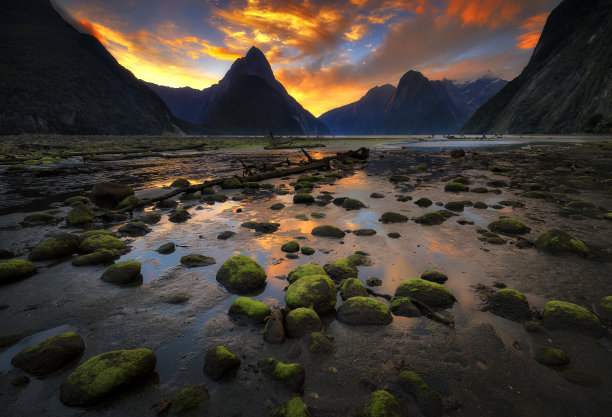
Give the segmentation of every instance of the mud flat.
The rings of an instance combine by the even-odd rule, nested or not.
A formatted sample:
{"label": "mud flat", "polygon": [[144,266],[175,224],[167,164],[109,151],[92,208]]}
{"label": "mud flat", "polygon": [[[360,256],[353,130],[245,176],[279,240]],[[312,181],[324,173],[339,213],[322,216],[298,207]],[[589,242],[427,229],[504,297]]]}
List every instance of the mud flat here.
{"label": "mud flat", "polygon": [[[573,141],[537,138],[504,148],[446,147],[423,150],[380,138],[373,141],[368,161],[333,161],[331,169],[244,184],[228,184],[194,195],[178,195],[173,201],[119,214],[82,199],[64,200],[78,195],[93,199],[92,186],[109,180],[132,187],[138,199],[164,194],[179,177],[194,183],[242,174],[241,160],[252,164],[298,162],[305,156],[296,150],[202,149],[202,156],[193,156],[193,143],[172,143],[186,157],[85,161],[75,158],[13,168],[8,163],[1,175],[0,239],[8,262],[30,257],[37,271],[4,267],[5,282],[0,288],[0,396],[6,416],[37,415],[179,415],[190,407],[212,416],[261,416],[303,409],[298,396],[313,416],[368,415],[379,405],[391,415],[612,416],[611,298],[612,218],[612,145],[606,139]],[[150,349],[156,357],[154,372],[143,365],[139,375],[89,406],[68,383],[87,370],[87,361],[107,352]],[[53,336],[73,332],[83,340],[84,350],[76,351],[43,375],[13,358]],[[256,261],[267,278],[240,288],[219,277],[219,271],[242,257]],[[40,242],[58,233],[73,233],[75,246],[40,259]],[[94,229],[108,231],[107,250],[105,261],[83,257]],[[338,150],[332,144],[309,153],[316,159]],[[260,276],[256,266],[239,264],[250,276]],[[76,211],[93,217],[75,227]],[[40,169],[61,169],[57,175],[40,175]],[[96,265],[74,266],[87,261]]]}

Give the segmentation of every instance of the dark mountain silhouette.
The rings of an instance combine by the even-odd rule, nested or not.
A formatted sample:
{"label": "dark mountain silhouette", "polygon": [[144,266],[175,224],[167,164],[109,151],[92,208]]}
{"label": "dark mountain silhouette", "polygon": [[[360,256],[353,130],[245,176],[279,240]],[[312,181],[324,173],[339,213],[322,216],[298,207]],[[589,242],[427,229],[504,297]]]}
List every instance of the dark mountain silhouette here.
{"label": "dark mountain silhouette", "polygon": [[178,131],[177,124],[182,124],[171,113],[163,101],[142,82],[121,66],[93,36],[81,33],[63,19],[48,0],[3,0],[0,16],[0,129],[1,134],[38,133],[84,134],[158,134]]}
{"label": "dark mountain silhouette", "polygon": [[163,98],[176,116],[203,127],[208,133],[237,134],[267,134],[271,131],[275,134],[330,134],[329,129],[306,110],[292,97],[288,94],[282,84],[275,79],[272,69],[264,55],[259,49],[252,47],[244,57],[236,60],[220,82],[204,90],[180,89],[151,85],[154,90]]}
{"label": "dark mountain silhouette", "polygon": [[599,132],[612,131],[612,0],[564,0],[549,16],[529,62],[520,75],[513,80],[476,112],[462,129],[468,133],[490,133],[499,132],[522,133],[571,133],[585,130]]}

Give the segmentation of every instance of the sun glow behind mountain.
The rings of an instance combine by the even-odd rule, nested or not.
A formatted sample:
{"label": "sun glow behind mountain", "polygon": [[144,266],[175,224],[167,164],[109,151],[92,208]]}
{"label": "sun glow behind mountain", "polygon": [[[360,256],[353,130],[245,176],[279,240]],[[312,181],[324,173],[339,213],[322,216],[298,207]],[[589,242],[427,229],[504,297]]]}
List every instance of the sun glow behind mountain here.
{"label": "sun glow behind mountain", "polygon": [[189,86],[200,90],[220,80],[235,59],[244,55],[252,44],[262,50],[272,65],[277,78],[301,104],[315,115],[358,99],[372,86],[388,83],[396,84],[403,73],[410,69],[421,71],[431,79],[474,79],[490,70],[508,80],[516,76],[527,62],[549,13],[560,0],[441,0],[437,1],[361,0],[327,1],[307,0],[293,1],[265,0],[196,2],[185,0],[170,3],[158,0],[124,2],[116,0],[56,0],[57,4],[71,15],[81,28],[93,34],[121,64],[145,81],[174,87]]}

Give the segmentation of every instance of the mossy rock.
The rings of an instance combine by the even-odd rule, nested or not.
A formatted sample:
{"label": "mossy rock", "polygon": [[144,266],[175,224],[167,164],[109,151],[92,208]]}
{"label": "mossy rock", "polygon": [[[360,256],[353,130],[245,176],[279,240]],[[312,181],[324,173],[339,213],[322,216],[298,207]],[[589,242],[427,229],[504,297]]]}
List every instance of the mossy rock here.
{"label": "mossy rock", "polygon": [[378,390],[371,393],[369,400],[369,404],[360,411],[360,417],[401,417],[401,407],[399,402],[395,396],[384,390]]}
{"label": "mossy rock", "polygon": [[358,296],[347,299],[339,307],[337,313],[337,319],[345,324],[356,325],[386,325],[391,323],[392,317],[389,309],[386,304],[378,300],[364,296]]}
{"label": "mossy rock", "polygon": [[272,211],[273,210],[277,211],[282,209],[286,207],[285,206],[283,203],[276,203],[269,207]]}
{"label": "mossy rock", "polygon": [[211,403],[209,394],[205,387],[199,385],[184,387],[172,401],[172,404],[168,414],[169,417],[200,417],[208,415],[208,411]]}
{"label": "mossy rock", "polygon": [[327,275],[324,268],[319,265],[315,263],[310,263],[308,264],[300,265],[289,273],[287,278],[290,284],[294,283],[298,279],[305,276],[316,275]]}
{"label": "mossy rock", "polygon": [[182,188],[189,187],[191,183],[190,182],[190,181],[184,178],[180,178],[178,179],[177,179],[171,183],[170,187],[175,188]]}
{"label": "mossy rock", "polygon": [[348,259],[343,258],[336,260],[331,263],[325,265],[324,269],[327,275],[333,279],[334,281],[339,282],[347,278],[354,278],[358,277],[358,270],[356,266],[353,262]]}
{"label": "mossy rock", "polygon": [[376,230],[372,229],[358,229],[352,232],[356,236],[362,237],[365,236],[373,236],[377,234]]}
{"label": "mossy rock", "polygon": [[301,253],[304,255],[309,256],[314,254],[316,250],[310,247],[305,246],[301,248]]}
{"label": "mossy rock", "polygon": [[169,215],[168,220],[174,223],[181,223],[185,222],[191,218],[191,214],[186,210],[184,209],[179,209],[174,211]]}
{"label": "mossy rock", "polygon": [[152,231],[144,222],[137,221],[133,221],[122,226],[118,229],[118,233],[125,236],[136,237],[143,236]]}
{"label": "mossy rock", "polygon": [[283,313],[280,309],[276,308],[272,310],[272,311],[268,320],[267,321],[264,329],[263,338],[265,342],[273,344],[281,344],[285,342],[285,340],[284,317]]}
{"label": "mossy rock", "polygon": [[135,206],[140,206],[144,204],[144,201],[135,195],[130,195],[124,199],[119,203],[118,208],[122,208],[132,206],[137,207]]}
{"label": "mossy rock", "polygon": [[303,307],[312,308],[319,314],[325,314],[334,310],[336,304],[337,294],[337,287],[327,275],[307,275],[298,279],[288,287],[285,299],[287,306],[292,309]]}
{"label": "mossy rock", "polygon": [[126,250],[127,246],[125,243],[113,236],[105,234],[96,234],[85,238],[87,239],[82,240],[78,247],[78,251],[81,253],[92,253],[99,250],[104,249],[120,251],[122,252]]}
{"label": "mossy rock", "polygon": [[508,168],[498,165],[491,165],[487,168],[491,171],[495,173],[503,173],[508,171]]}
{"label": "mossy rock", "polygon": [[305,379],[305,370],[303,366],[297,363],[285,364],[273,358],[267,358],[258,361],[257,364],[263,373],[274,380],[280,383],[288,389],[295,392],[301,392],[302,390]]}
{"label": "mossy rock", "polygon": [[107,208],[114,208],[124,199],[130,195],[134,195],[134,191],[131,187],[115,182],[102,182],[93,186],[91,193],[91,200],[97,205]]}
{"label": "mossy rock", "polygon": [[206,202],[208,204],[213,204],[216,202],[221,203],[227,201],[228,199],[227,195],[226,195],[222,193],[214,193],[210,195],[205,195],[207,194],[202,193],[202,201]]}
{"label": "mossy rock", "polygon": [[0,262],[0,285],[2,285],[28,278],[36,273],[36,266],[32,263],[23,259],[13,259],[4,262]]}
{"label": "mossy rock", "polygon": [[315,236],[324,237],[342,238],[345,236],[345,232],[338,228],[332,225],[321,225],[323,226],[318,226],[312,229],[311,234]]}
{"label": "mossy rock", "polygon": [[5,334],[1,334],[0,337],[0,349],[1,349],[12,346],[24,338],[24,334],[20,333],[7,333]]}
{"label": "mossy rock", "polygon": [[426,225],[437,225],[441,224],[449,218],[456,215],[450,211],[446,210],[440,210],[434,212],[426,213],[416,218],[414,221],[419,224]]}
{"label": "mossy rock", "polygon": [[272,409],[269,415],[271,417],[310,417],[311,415],[307,407],[303,402],[300,397],[293,397],[281,405]]}
{"label": "mossy rock", "polygon": [[321,218],[325,218],[326,216],[326,214],[321,212],[313,212],[312,214],[311,212],[311,217],[319,219]]}
{"label": "mossy rock", "polygon": [[217,239],[222,240],[226,240],[236,235],[236,233],[232,231],[224,231],[217,235]]}
{"label": "mossy rock", "polygon": [[358,279],[354,278],[345,279],[340,288],[341,297],[343,301],[353,297],[368,297],[368,293],[365,287]]}
{"label": "mossy rock", "polygon": [[559,230],[550,230],[542,234],[535,239],[534,244],[536,248],[555,255],[576,255],[586,257],[590,256],[590,252],[587,246],[578,238],[566,232]]}
{"label": "mossy rock", "polygon": [[335,352],[335,348],[331,340],[320,332],[314,332],[305,336],[304,340],[309,351],[314,354],[318,355],[323,354],[331,354]]}
{"label": "mossy rock", "polygon": [[310,333],[320,331],[323,327],[320,319],[317,313],[312,308],[300,307],[289,312],[285,317],[285,328],[289,337],[294,338],[298,338]]}
{"label": "mossy rock", "polygon": [[205,357],[204,371],[211,379],[215,381],[234,377],[241,364],[241,360],[232,352],[223,346],[219,345],[220,346],[213,347],[208,350]]}
{"label": "mossy rock", "polygon": [[150,374],[154,371],[156,364],[156,358],[154,353],[148,349],[141,348],[132,350],[122,350],[107,352],[89,359],[72,372],[60,387],[60,401],[69,406],[87,406],[96,404],[101,402],[118,392],[122,392],[130,385]]}
{"label": "mossy rock", "polygon": [[83,226],[94,222],[95,218],[95,213],[90,209],[84,205],[80,205],[73,208],[66,216],[66,224],[73,226]]}
{"label": "mossy rock", "polygon": [[472,193],[485,194],[483,193],[487,193],[490,191],[485,187],[475,187],[477,188],[473,188],[470,190]]}
{"label": "mossy rock", "polygon": [[16,254],[14,251],[2,248],[0,248],[0,259],[8,259],[13,258],[17,255]]}
{"label": "mossy rock", "polygon": [[255,261],[243,255],[237,255],[227,260],[218,271],[216,275],[217,281],[225,287],[229,292],[239,294],[247,294],[255,292],[263,288],[266,282],[266,274],[264,269]]}
{"label": "mossy rock", "polygon": [[416,199],[415,204],[419,206],[419,207],[426,208],[432,205],[433,203],[430,199],[426,198],[421,198],[417,200]]}
{"label": "mossy rock", "polygon": [[474,208],[479,209],[487,209],[488,207],[488,205],[482,202],[475,202],[473,205]]}
{"label": "mossy rock", "polygon": [[464,210],[465,205],[463,201],[450,201],[452,202],[447,202],[444,206],[445,209],[458,212],[463,212]]}
{"label": "mossy rock", "polygon": [[311,189],[315,186],[314,185],[312,182],[306,181],[298,181],[298,182],[294,184],[294,189],[298,190],[303,189]]}
{"label": "mossy rock", "polygon": [[450,154],[451,158],[460,158],[465,156],[466,154],[466,153],[463,149],[459,148],[457,149],[455,149],[451,150]]}
{"label": "mossy rock", "polygon": [[264,324],[271,313],[271,309],[265,303],[245,297],[237,297],[232,303],[228,311],[228,316],[255,324]]}
{"label": "mossy rock", "polygon": [[360,200],[352,198],[347,198],[342,202],[341,207],[342,207],[347,210],[358,210],[365,207],[365,204],[360,201]]}
{"label": "mossy rock", "polygon": [[534,350],[534,359],[538,362],[544,365],[551,367],[559,367],[564,366],[569,364],[571,360],[563,350],[554,348],[539,347]]}
{"label": "mossy rock", "polygon": [[69,332],[47,338],[36,345],[21,351],[11,361],[12,365],[25,371],[26,373],[37,376],[44,376],[60,369],[67,364],[75,359],[84,351],[85,347],[83,340],[79,335],[73,332]]}
{"label": "mossy rock", "polygon": [[188,268],[201,267],[209,266],[215,264],[216,264],[216,260],[211,257],[199,254],[190,254],[182,257],[181,256],[180,263]]}
{"label": "mossy rock", "polygon": [[612,296],[604,296],[597,301],[594,305],[595,311],[600,318],[602,320],[606,322],[612,322]]}
{"label": "mossy rock", "polygon": [[52,236],[42,241],[32,249],[28,255],[28,259],[32,261],[39,261],[62,258],[70,256],[76,252],[77,252],[79,245],[79,238],[77,235],[69,233],[60,233]]}
{"label": "mossy rock", "polygon": [[221,185],[222,189],[237,189],[242,187],[242,183],[241,183],[240,179],[236,178],[227,178],[229,179],[225,179]]}
{"label": "mossy rock", "polygon": [[399,376],[399,385],[404,391],[414,396],[420,409],[424,416],[429,417],[437,417],[443,415],[444,407],[442,400],[439,394],[430,388],[422,378],[416,373],[412,371],[402,371]]}
{"label": "mossy rock", "polygon": [[303,214],[297,214],[299,215],[295,215],[294,218],[303,221],[308,221],[309,219],[307,215]]}
{"label": "mossy rock", "polygon": [[441,284],[442,284],[448,280],[448,276],[445,274],[439,271],[435,270],[427,270],[422,273],[420,278],[427,281],[435,282]]}
{"label": "mossy rock", "polygon": [[282,251],[288,253],[295,253],[299,251],[300,247],[298,242],[296,241],[291,241],[282,245],[281,250]]}
{"label": "mossy rock", "polygon": [[531,314],[528,302],[525,296],[520,291],[506,288],[500,290],[488,297],[487,302],[487,309],[497,315],[516,322],[523,322],[527,321],[531,318]]}
{"label": "mossy rock", "polygon": [[174,242],[170,242],[163,244],[156,249],[154,250],[157,252],[164,255],[174,253],[175,251],[176,246]]}
{"label": "mossy rock", "polygon": [[371,286],[369,287],[381,286],[383,282],[382,281],[380,278],[376,277],[368,277],[366,280],[366,285]]}
{"label": "mossy rock", "polygon": [[465,192],[469,191],[469,187],[468,187],[464,184],[457,182],[450,182],[444,185],[444,191],[449,192]]}
{"label": "mossy rock", "polygon": [[456,176],[458,177],[453,178],[451,182],[462,183],[460,184],[469,185],[471,184],[471,180],[468,178],[464,176]]}
{"label": "mossy rock", "polygon": [[110,266],[101,276],[101,280],[107,282],[119,285],[128,285],[142,281],[141,268],[140,262],[134,261],[123,261]]}
{"label": "mossy rock", "polygon": [[159,213],[153,212],[147,212],[140,216],[140,221],[141,221],[146,224],[154,224],[158,223],[161,219],[161,215]]}
{"label": "mossy rock", "polygon": [[115,236],[115,234],[109,230],[100,229],[97,229],[93,230],[89,230],[82,233],[78,236],[79,242],[79,243],[92,236],[100,235]]}
{"label": "mossy rock", "polygon": [[415,170],[420,172],[424,172],[428,170],[428,166],[425,164],[419,164],[415,166],[414,167]]}
{"label": "mossy rock", "polygon": [[547,194],[546,193],[542,191],[532,190],[533,191],[528,191],[522,194],[524,197],[528,198],[539,199],[543,199],[547,198]]}
{"label": "mossy rock", "polygon": [[387,224],[388,223],[403,223],[408,221],[408,217],[396,212],[389,211],[384,213],[383,213],[381,217],[377,221]]}
{"label": "mossy rock", "polygon": [[608,220],[611,220],[612,222],[612,212],[608,212],[610,213],[605,213],[603,217]]}
{"label": "mossy rock", "polygon": [[269,222],[261,222],[249,221],[241,224],[241,227],[255,230],[255,231],[268,234],[276,232],[279,229],[280,225],[279,223]]}
{"label": "mossy rock", "polygon": [[503,218],[495,220],[488,225],[489,230],[498,233],[509,236],[514,236],[516,235],[528,233],[531,229],[525,225],[525,223],[520,220],[513,218]]}
{"label": "mossy rock", "polygon": [[420,310],[417,308],[409,297],[394,297],[391,302],[390,306],[390,310],[394,315],[398,316],[413,317],[417,317],[421,315]]}
{"label": "mossy rock", "polygon": [[315,201],[314,197],[310,194],[306,193],[299,193],[294,195],[293,199],[293,203],[296,204],[311,204],[315,202]]}
{"label": "mossy rock", "polygon": [[502,180],[492,180],[488,182],[487,181],[486,185],[492,187],[507,187],[508,185],[506,181]]}
{"label": "mossy rock", "polygon": [[392,182],[409,182],[410,179],[409,176],[401,174],[395,174],[391,176],[390,176],[389,180]]}
{"label": "mossy rock", "polygon": [[71,262],[73,266],[80,266],[103,265],[110,265],[117,259],[121,256],[120,253],[114,250],[101,249],[92,253],[79,256]]}
{"label": "mossy rock", "polygon": [[451,307],[455,301],[455,298],[447,288],[440,284],[420,279],[408,279],[400,284],[395,291],[395,297],[408,297],[421,302],[432,308],[446,308]]}
{"label": "mossy rock", "polygon": [[22,226],[27,227],[33,227],[37,226],[48,225],[57,223],[59,219],[52,215],[48,213],[37,213],[30,215],[26,216],[21,223]]}
{"label": "mossy rock", "polygon": [[561,301],[550,301],[546,303],[543,313],[543,323],[544,327],[551,330],[560,329],[569,330],[573,331],[597,338],[602,337],[606,334],[606,330],[601,324],[597,316],[585,308],[572,303]]}
{"label": "mossy rock", "polygon": [[170,199],[165,199],[156,203],[156,207],[162,209],[172,209],[178,206],[178,202],[174,200]]}
{"label": "mossy rock", "polygon": [[564,379],[573,384],[578,385],[585,387],[596,387],[602,384],[601,379],[597,376],[589,372],[576,368],[571,368],[563,371],[562,375]]}
{"label": "mossy rock", "polygon": [[89,204],[91,201],[88,197],[84,196],[73,196],[75,197],[66,198],[68,199],[64,200],[64,205],[69,206],[76,202],[79,202],[83,204]]}

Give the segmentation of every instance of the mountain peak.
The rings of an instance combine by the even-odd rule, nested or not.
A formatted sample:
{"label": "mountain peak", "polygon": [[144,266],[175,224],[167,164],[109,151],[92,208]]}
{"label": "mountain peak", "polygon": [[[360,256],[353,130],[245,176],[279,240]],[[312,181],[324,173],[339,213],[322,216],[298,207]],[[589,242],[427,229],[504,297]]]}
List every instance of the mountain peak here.
{"label": "mountain peak", "polygon": [[271,67],[262,51],[253,46],[249,50],[245,56],[234,61],[230,69],[220,83],[221,84],[229,83],[246,75],[253,75],[262,78],[275,87],[277,82],[275,78]]}
{"label": "mountain peak", "polygon": [[252,46],[249,50],[245,56],[246,59],[262,59],[267,61],[264,54],[261,50],[254,46]]}

